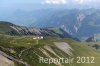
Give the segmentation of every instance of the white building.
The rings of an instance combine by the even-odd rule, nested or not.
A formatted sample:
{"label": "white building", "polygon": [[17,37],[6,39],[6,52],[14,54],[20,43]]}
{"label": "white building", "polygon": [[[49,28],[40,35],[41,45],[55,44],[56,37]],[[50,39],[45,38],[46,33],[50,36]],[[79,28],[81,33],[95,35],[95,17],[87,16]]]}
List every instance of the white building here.
{"label": "white building", "polygon": [[43,39],[45,37],[41,36],[34,36],[33,39]]}

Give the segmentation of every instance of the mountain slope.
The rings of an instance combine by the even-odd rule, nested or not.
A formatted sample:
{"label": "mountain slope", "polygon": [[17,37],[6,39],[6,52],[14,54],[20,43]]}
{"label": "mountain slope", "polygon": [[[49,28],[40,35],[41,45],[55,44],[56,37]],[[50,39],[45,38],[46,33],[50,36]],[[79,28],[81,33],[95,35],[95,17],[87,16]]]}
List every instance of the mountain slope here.
{"label": "mountain slope", "polygon": [[[3,28],[0,28],[1,31],[0,32],[1,33],[12,35],[19,35],[22,36],[23,35],[30,36],[28,35],[33,36],[42,36],[46,38],[46,37],[50,37],[63,38],[71,38],[75,40],[79,41],[77,38],[73,37],[65,31],[64,30],[60,28],[56,28],[56,29],[52,27],[53,28],[35,28],[31,27],[19,26],[12,24],[8,22],[0,22],[1,23],[0,26],[1,27]],[[62,33],[60,33],[54,30],[57,30],[61,32]]]}
{"label": "mountain slope", "polygon": [[1,50],[0,53],[0,66],[14,66],[14,62],[10,60],[1,54]]}
{"label": "mountain slope", "polygon": [[13,29],[9,27],[15,25],[13,24],[8,22],[2,21],[0,21],[0,33],[5,33],[12,30]]}
{"label": "mountain slope", "polygon": [[[59,10],[55,11],[57,10],[53,10],[49,11],[48,9],[46,10],[45,10],[41,12],[42,14],[38,17],[39,16],[35,17],[33,14],[34,17],[32,17],[36,19],[35,20],[31,26],[42,27],[48,27],[46,26],[51,27],[55,27],[53,26],[58,27],[64,26],[67,30],[66,31],[74,36],[81,38],[81,37],[85,37],[89,36],[88,37],[98,33],[100,33],[100,29],[99,31],[100,25],[100,21],[99,23],[100,19],[100,10],[98,9],[84,9],[80,10],[76,9],[69,10],[67,9],[63,10]],[[39,11],[36,11],[38,12],[34,13],[38,15],[39,13]]]}
{"label": "mountain slope", "polygon": [[19,10],[7,16],[6,16],[5,20],[7,20],[17,24],[24,25],[29,25],[29,28],[31,25],[31,27],[35,26],[33,27],[39,27],[43,28],[48,27],[62,27],[62,26],[66,29],[67,29],[66,31],[70,34],[79,38],[93,36],[95,34],[96,34],[100,33],[100,29],[99,31],[100,25],[100,10],[98,9],[42,9],[38,10],[29,12],[27,10],[26,12],[22,10]]}
{"label": "mountain slope", "polygon": [[[88,43],[83,43],[74,41],[70,39],[58,39],[54,38],[42,39],[39,41],[39,44],[36,44],[35,40],[31,39],[31,37],[24,37],[26,36],[21,37],[17,36],[13,37],[14,36],[8,36],[6,35],[4,36],[8,38],[5,38],[6,41],[11,38],[11,40],[6,43],[4,42],[0,42],[0,50],[4,52],[14,58],[20,61],[26,62],[28,65],[33,66],[73,66],[71,65],[78,66],[98,66],[100,65],[99,61],[100,61],[99,55],[100,57],[100,53],[90,47],[89,48],[87,44],[90,44]],[[67,63],[50,63],[52,64],[44,63],[39,63],[39,59],[40,57],[47,58],[57,58],[61,57],[66,58],[72,57],[70,58],[75,58],[74,63],[71,64]],[[93,61],[97,63],[90,63],[91,64],[85,63],[76,63],[77,58],[76,60],[76,57],[84,57],[82,56],[87,57],[95,57],[95,60]],[[18,64],[16,65],[19,66],[27,66],[22,64],[21,64],[18,62],[13,61]],[[23,40],[24,42],[24,43],[22,42]]]}

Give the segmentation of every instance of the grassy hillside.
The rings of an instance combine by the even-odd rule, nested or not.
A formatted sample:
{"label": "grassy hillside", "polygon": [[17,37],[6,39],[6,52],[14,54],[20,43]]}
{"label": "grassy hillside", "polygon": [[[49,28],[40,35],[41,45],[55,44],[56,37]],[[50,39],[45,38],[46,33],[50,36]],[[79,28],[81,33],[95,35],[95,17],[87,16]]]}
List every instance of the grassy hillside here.
{"label": "grassy hillside", "polygon": [[[48,38],[39,40],[39,44],[36,44],[36,40],[34,40],[33,41],[32,36],[16,36],[2,35],[1,33],[0,38],[0,50],[11,56],[16,59],[20,61],[21,61],[25,62],[31,66],[60,66],[60,64],[57,65],[57,64],[40,63],[39,62],[39,56],[46,58],[51,58],[49,57],[53,58],[64,57],[64,58],[68,57],[72,57],[76,59],[74,61],[74,63],[70,64],[66,63],[66,64],[61,63],[61,66],[98,66],[100,65],[99,60],[100,62],[100,52],[99,52],[95,49],[87,45],[96,44],[92,42],[89,43],[85,42],[77,42],[73,40],[65,38],[66,39],[52,38]],[[56,42],[61,43],[59,42],[69,43],[67,44],[74,50],[71,50],[71,52],[73,55],[71,56],[62,50],[62,49],[56,46],[60,44],[56,44],[54,43]],[[75,58],[77,57],[79,56],[82,57],[95,57],[94,62],[96,63],[90,63],[92,64],[86,63],[76,63],[77,59]],[[25,65],[15,61],[15,66],[25,66]],[[67,45],[61,44],[60,43],[61,46],[59,47],[67,48]],[[68,51],[67,49],[66,51]],[[62,46],[63,45],[65,46]]]}
{"label": "grassy hillside", "polygon": [[10,26],[13,25],[15,24],[13,24],[8,22],[2,21],[0,21],[0,33],[2,33],[2,34],[7,32],[11,30],[12,30]]}
{"label": "grassy hillside", "polygon": [[21,35],[27,36],[31,35],[32,36],[40,36],[49,37],[53,37],[66,38],[71,38],[75,40],[80,41],[80,40],[74,37],[73,37],[68,33],[64,30],[60,28],[52,28],[54,27],[50,28],[36,28],[32,27],[20,26],[13,24],[8,22],[0,21],[0,34],[5,34],[12,35],[16,36],[15,35],[19,36],[17,35],[23,36]]}

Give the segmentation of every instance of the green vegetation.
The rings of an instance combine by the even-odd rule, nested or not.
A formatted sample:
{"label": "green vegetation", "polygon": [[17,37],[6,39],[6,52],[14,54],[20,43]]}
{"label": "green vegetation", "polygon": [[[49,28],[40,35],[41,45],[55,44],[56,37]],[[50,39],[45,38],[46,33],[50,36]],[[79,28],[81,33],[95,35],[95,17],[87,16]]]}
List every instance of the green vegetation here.
{"label": "green vegetation", "polygon": [[54,32],[59,34],[63,34],[60,30],[60,28],[52,28]]}
{"label": "green vegetation", "polygon": [[[73,53],[73,57],[75,58],[79,56],[81,57],[85,56],[83,57],[95,57],[95,63],[91,64],[81,63],[80,64],[74,63],[77,61],[74,61],[73,65],[75,66],[98,66],[100,65],[99,60],[100,62],[100,52],[99,52],[95,49],[87,45],[93,44],[97,44],[96,43],[90,42],[89,43],[85,42],[77,42],[73,40],[66,38],[62,39],[58,38],[46,38],[39,40],[39,44],[36,44],[36,40],[34,40],[32,36],[14,36],[4,35],[0,34],[0,50],[13,57],[16,59],[21,60],[26,62],[31,66],[57,66],[54,64],[50,64],[50,65],[46,63],[47,64],[41,63],[39,63],[39,56],[41,56],[45,58],[48,57],[48,56],[44,54],[41,50],[39,50],[40,48],[46,51],[50,56],[54,58],[59,58],[52,53],[44,48],[44,46],[48,46],[52,48],[50,49],[54,49],[53,50],[58,56],[66,58],[64,57],[70,57],[69,55],[65,53],[54,45],[54,42],[65,42],[69,44],[73,50],[72,53]],[[18,62],[15,62],[16,66],[25,66],[25,65],[17,63]],[[73,66],[69,64],[68,64],[62,64],[65,66]],[[24,51],[23,52],[23,53],[20,52]],[[98,43],[99,45],[99,42]]]}
{"label": "green vegetation", "polygon": [[0,33],[4,34],[5,33],[11,30],[13,30],[9,27],[14,24],[8,22],[0,21]]}

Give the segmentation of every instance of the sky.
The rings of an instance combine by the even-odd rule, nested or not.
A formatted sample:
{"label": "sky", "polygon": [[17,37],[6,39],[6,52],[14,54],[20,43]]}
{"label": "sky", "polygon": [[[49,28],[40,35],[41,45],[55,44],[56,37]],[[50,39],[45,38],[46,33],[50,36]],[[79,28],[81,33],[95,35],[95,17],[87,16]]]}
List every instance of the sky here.
{"label": "sky", "polygon": [[0,0],[0,9],[1,11],[8,10],[12,10],[10,9],[14,10],[19,9],[27,10],[31,10],[43,8],[54,7],[65,7],[65,5],[67,9],[68,7],[71,8],[77,8],[88,7],[93,8],[91,7],[98,8],[99,8],[100,4],[100,0]]}

